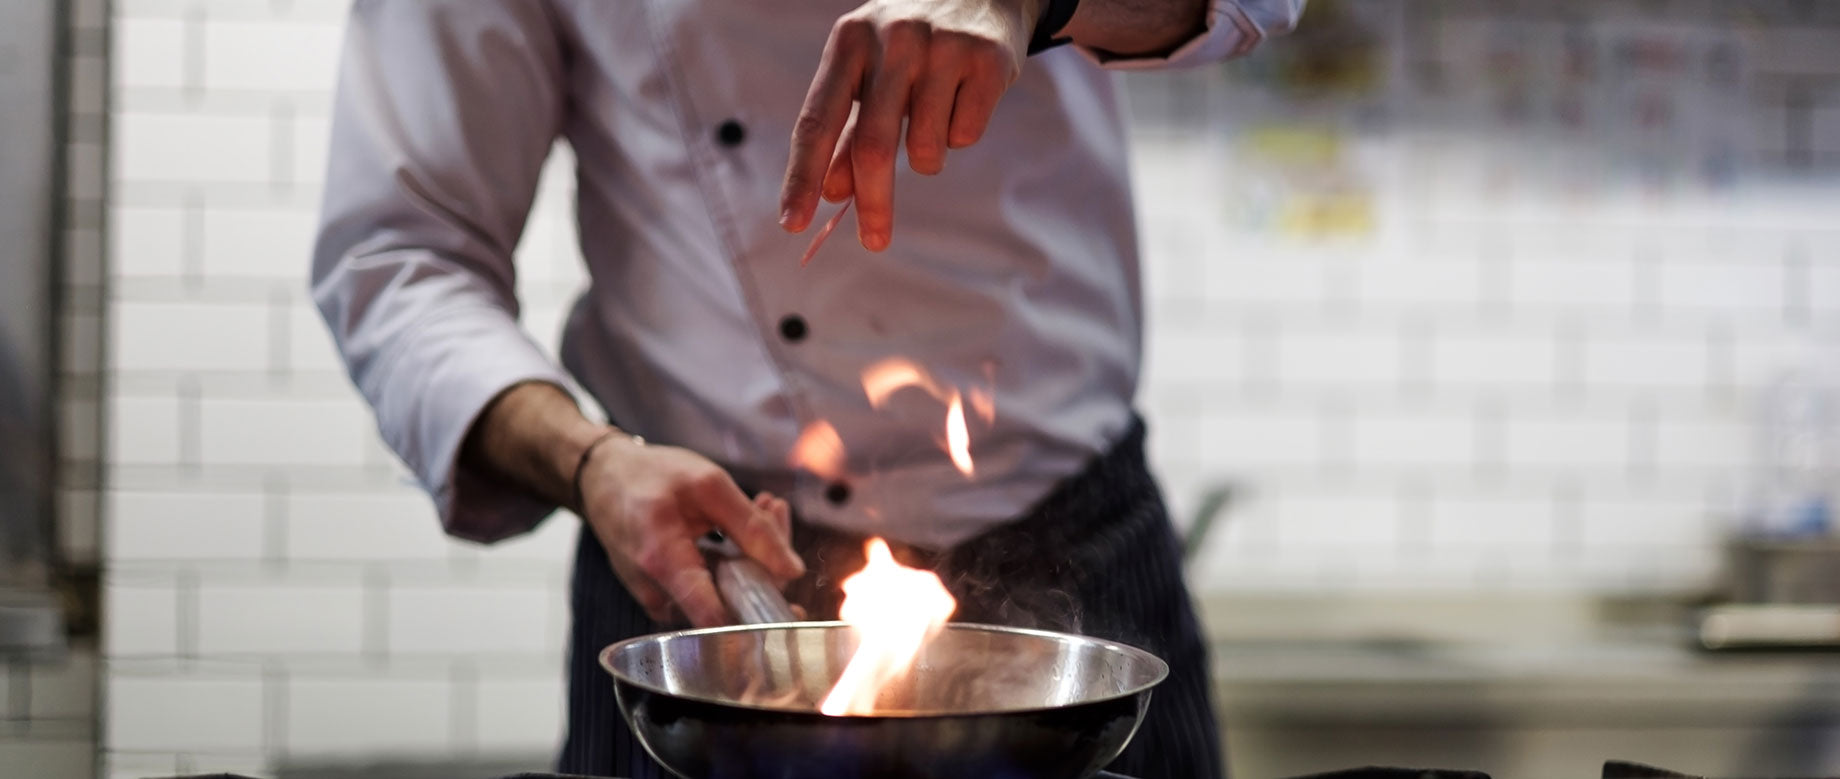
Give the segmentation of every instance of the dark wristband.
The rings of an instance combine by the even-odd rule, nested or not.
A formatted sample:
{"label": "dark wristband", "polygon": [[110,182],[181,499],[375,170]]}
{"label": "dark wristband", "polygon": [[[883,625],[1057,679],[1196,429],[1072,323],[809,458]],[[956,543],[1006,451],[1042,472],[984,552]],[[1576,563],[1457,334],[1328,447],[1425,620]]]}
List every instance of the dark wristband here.
{"label": "dark wristband", "polygon": [[1063,37],[1055,37],[1070,21],[1078,7],[1080,0],[1046,0],[1046,5],[1035,28],[1029,46],[1028,55],[1031,56],[1068,43],[1071,39]]}
{"label": "dark wristband", "polygon": [[574,500],[573,508],[584,520],[587,514],[582,485],[583,474],[595,450],[602,444],[617,437],[626,436],[638,445],[644,445],[645,441],[642,437],[630,434],[617,428],[611,428],[591,442],[584,449],[578,459],[571,482],[571,489]]}

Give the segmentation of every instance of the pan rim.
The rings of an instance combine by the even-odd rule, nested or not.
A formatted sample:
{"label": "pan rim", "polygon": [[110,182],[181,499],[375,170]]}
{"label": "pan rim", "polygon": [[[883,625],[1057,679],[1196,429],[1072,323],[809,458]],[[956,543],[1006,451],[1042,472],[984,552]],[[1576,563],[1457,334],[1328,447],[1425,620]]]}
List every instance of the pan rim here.
{"label": "pan rim", "polygon": [[629,638],[607,646],[599,652],[598,661],[603,670],[620,682],[652,693],[676,699],[720,706],[781,714],[803,715],[830,721],[854,721],[865,722],[899,719],[946,719],[1059,711],[1122,700],[1149,693],[1168,678],[1170,671],[1168,663],[1148,650],[1121,642],[1065,632],[977,623],[948,622],[945,629],[1026,635],[1060,642],[1090,644],[1148,663],[1154,672],[1149,680],[1120,692],[1060,705],[1007,707],[954,712],[934,712],[828,715],[809,708],[742,702],[712,696],[681,693],[636,679],[613,666],[613,655],[626,647],[648,642],[663,642],[682,638],[729,633],[761,632],[766,630],[796,628],[847,629],[849,624],[841,621],[801,621],[795,622],[735,625],[686,629]]}

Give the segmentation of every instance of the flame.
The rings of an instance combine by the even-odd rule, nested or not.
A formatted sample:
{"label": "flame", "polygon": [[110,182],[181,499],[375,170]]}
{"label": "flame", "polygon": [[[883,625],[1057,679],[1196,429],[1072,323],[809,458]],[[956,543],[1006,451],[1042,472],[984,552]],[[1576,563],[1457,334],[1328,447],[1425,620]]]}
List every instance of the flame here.
{"label": "flame", "polygon": [[879,692],[887,683],[908,671],[923,645],[942,628],[956,608],[956,602],[933,572],[907,567],[895,561],[885,541],[874,537],[865,544],[867,560],[863,569],[842,582],[845,597],[839,614],[859,635],[859,644],[840,678],[820,705],[820,712],[832,716],[873,713]]}
{"label": "flame", "polygon": [[972,410],[982,421],[986,425],[994,424],[995,413],[994,402],[994,393],[988,388],[972,388],[968,394],[968,400]]}
{"label": "flame", "polygon": [[844,474],[845,452],[841,439],[834,426],[822,419],[806,426],[795,443],[788,458],[791,465],[805,469],[826,479],[840,479]]}
{"label": "flame", "polygon": [[974,476],[974,464],[969,451],[969,435],[966,425],[963,402],[960,396],[955,391],[950,399],[946,421],[947,450],[956,468],[967,477]]}
{"label": "flame", "polygon": [[919,387],[940,401],[946,400],[948,393],[928,372],[906,358],[895,357],[882,360],[870,366],[863,372],[862,379],[865,392],[873,408],[880,409],[889,397],[898,390],[911,386]]}
{"label": "flame", "polygon": [[[941,383],[923,368],[907,358],[890,357],[871,364],[862,374],[863,388],[872,408],[880,410],[894,393],[909,387],[919,388],[940,402],[947,404],[944,447],[956,468],[967,477],[974,475],[974,467],[970,452],[970,440],[965,413],[966,397],[956,389]],[[990,388],[973,387],[969,392],[969,404],[973,413],[987,425],[994,423],[995,412],[994,391]],[[988,362],[984,367],[987,378],[995,369]]]}

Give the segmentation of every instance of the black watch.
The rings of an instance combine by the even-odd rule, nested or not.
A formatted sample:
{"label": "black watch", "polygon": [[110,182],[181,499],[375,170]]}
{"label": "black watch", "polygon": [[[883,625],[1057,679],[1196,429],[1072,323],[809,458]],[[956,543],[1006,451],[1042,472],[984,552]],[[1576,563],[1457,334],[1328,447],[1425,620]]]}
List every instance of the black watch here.
{"label": "black watch", "polygon": [[1029,46],[1028,55],[1031,56],[1067,43],[1071,39],[1063,37],[1055,37],[1070,21],[1078,7],[1079,0],[1046,0],[1046,4],[1035,28]]}

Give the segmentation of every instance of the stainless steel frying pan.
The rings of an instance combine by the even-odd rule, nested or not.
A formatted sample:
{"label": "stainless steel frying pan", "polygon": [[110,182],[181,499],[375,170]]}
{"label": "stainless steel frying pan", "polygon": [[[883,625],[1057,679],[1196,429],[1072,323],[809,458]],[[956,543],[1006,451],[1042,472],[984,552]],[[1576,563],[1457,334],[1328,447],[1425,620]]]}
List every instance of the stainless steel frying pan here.
{"label": "stainless steel frying pan", "polygon": [[[605,648],[599,662],[613,675],[621,711],[645,749],[665,768],[685,779],[911,779],[1079,779],[1093,775],[1120,753],[1136,731],[1156,686],[1168,675],[1166,663],[1142,649],[1078,635],[973,624],[951,624],[923,649],[911,673],[879,697],[875,715],[833,717],[819,713],[818,705],[855,650],[856,636],[844,622],[778,622],[675,632],[634,638]],[[716,578],[725,598],[744,621],[791,617],[784,601],[752,561],[725,558],[717,562]]]}

